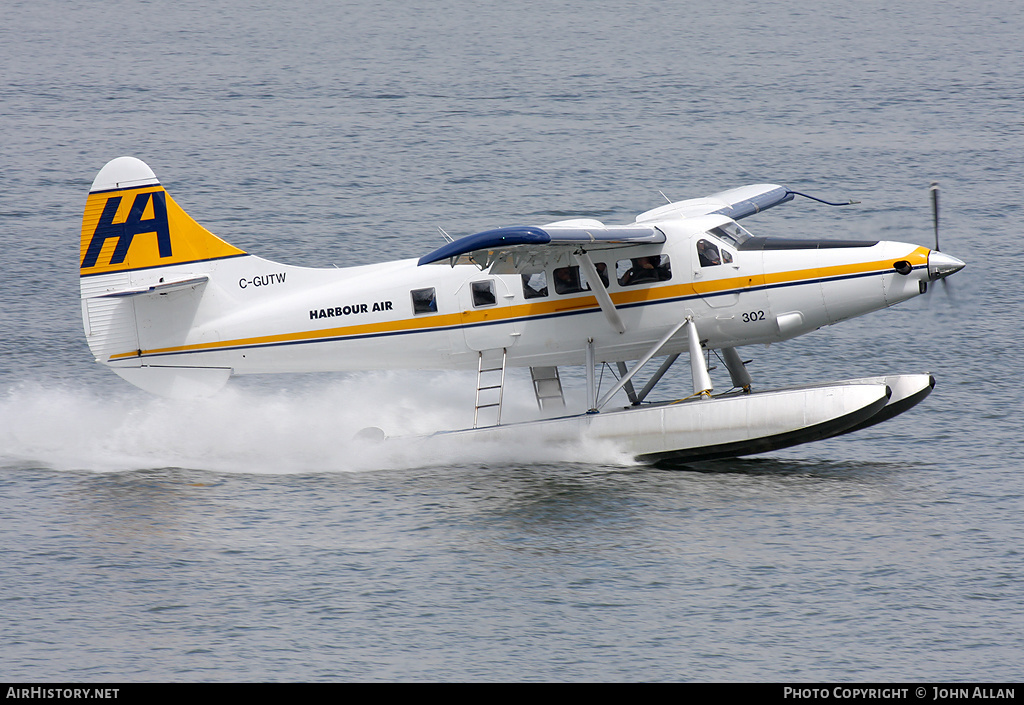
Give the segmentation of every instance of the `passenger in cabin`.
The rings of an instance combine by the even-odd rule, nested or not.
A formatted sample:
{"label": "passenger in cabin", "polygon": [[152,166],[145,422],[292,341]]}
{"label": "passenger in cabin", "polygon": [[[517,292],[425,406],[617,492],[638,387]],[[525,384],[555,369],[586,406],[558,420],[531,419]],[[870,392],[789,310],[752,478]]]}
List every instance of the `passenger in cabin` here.
{"label": "passenger in cabin", "polygon": [[[555,290],[557,294],[571,294],[591,290],[590,285],[582,274],[579,266],[560,267],[553,271]],[[606,288],[609,282],[607,263],[597,262],[595,267],[602,282]],[[524,293],[526,290],[526,279],[527,275],[523,275],[524,279]],[[531,294],[526,294],[526,298],[532,298]],[[546,287],[544,293],[539,295],[547,295]]]}
{"label": "passenger in cabin", "polygon": [[662,280],[670,278],[670,273],[661,271],[659,268],[661,264],[661,256],[655,255],[651,256],[634,258],[631,260],[632,266],[622,277],[619,281],[620,285],[626,286]]}
{"label": "passenger in cabin", "polygon": [[668,255],[662,256],[655,256],[657,272],[658,272],[658,281],[666,281],[672,279],[671,266]]}
{"label": "passenger in cabin", "polygon": [[568,294],[583,291],[580,279],[579,267],[567,267],[557,268],[553,271],[554,277],[555,291],[559,294]]}

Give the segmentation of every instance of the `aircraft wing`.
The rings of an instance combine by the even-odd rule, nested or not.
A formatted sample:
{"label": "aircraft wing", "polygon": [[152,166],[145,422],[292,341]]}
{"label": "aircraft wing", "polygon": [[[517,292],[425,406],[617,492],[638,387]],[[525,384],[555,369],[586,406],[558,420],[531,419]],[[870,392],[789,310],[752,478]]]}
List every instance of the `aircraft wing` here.
{"label": "aircraft wing", "polygon": [[621,246],[664,243],[666,239],[664,233],[654,226],[632,225],[607,227],[597,221],[578,220],[558,222],[543,226],[514,226],[485,231],[457,239],[420,258],[419,265],[448,261],[453,265],[460,262],[460,256],[469,255],[469,259],[461,261],[484,266],[500,259],[510,260],[517,262],[535,258],[538,253],[545,251],[555,254],[568,253],[584,245],[586,249],[599,249]]}
{"label": "aircraft wing", "polygon": [[422,265],[447,261],[451,264],[474,264],[481,267],[489,266],[498,260],[506,263],[502,270],[515,270],[526,264],[533,265],[565,255],[582,246],[592,250],[621,246],[664,243],[665,235],[653,224],[659,221],[718,214],[737,220],[792,200],[795,194],[785,187],[772,184],[756,184],[723,191],[704,198],[691,199],[668,204],[645,212],[637,216],[634,224],[608,227],[596,220],[580,219],[561,221],[542,226],[517,226],[494,229],[459,238],[420,258],[417,264]]}
{"label": "aircraft wing", "polygon": [[640,214],[636,218],[636,223],[644,223],[659,220],[694,217],[713,214],[718,214],[738,220],[794,199],[794,193],[785,187],[772,184],[756,184],[723,191],[704,198],[690,199],[667,204]]}

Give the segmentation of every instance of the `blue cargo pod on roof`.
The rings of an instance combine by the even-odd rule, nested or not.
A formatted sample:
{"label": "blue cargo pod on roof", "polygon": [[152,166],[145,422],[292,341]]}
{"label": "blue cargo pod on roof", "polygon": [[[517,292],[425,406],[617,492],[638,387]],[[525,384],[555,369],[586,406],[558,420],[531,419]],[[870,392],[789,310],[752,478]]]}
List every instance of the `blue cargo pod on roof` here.
{"label": "blue cargo pod on roof", "polygon": [[551,236],[541,228],[532,226],[513,226],[485,231],[460,238],[443,246],[423,257],[418,261],[419,265],[430,264],[471,252],[481,250],[494,249],[519,245],[542,245],[551,243]]}
{"label": "blue cargo pod on roof", "polygon": [[665,242],[665,235],[658,228],[650,226],[586,227],[554,224],[545,228],[534,226],[516,226],[494,229],[459,238],[424,256],[418,262],[419,266],[451,259],[474,251],[509,249],[517,246],[599,244],[660,244]]}

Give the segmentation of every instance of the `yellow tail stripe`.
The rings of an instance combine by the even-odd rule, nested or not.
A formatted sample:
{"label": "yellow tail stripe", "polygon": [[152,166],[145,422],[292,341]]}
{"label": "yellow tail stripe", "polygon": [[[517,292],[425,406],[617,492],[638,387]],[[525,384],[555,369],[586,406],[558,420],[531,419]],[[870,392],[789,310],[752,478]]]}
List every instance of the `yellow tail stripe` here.
{"label": "yellow tail stripe", "polygon": [[84,276],[209,260],[246,254],[245,252],[225,242],[198,224],[167,194],[161,185],[89,194],[84,211],[80,244],[80,274]]}

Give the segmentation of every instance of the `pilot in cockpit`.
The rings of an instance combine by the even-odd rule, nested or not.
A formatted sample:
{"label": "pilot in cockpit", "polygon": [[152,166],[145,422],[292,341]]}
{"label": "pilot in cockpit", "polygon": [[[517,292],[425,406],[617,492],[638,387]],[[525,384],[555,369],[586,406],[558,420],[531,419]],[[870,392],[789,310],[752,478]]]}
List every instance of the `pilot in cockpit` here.
{"label": "pilot in cockpit", "polygon": [[719,252],[715,245],[704,239],[700,239],[696,244],[699,262],[702,267],[719,265],[721,262]]}

